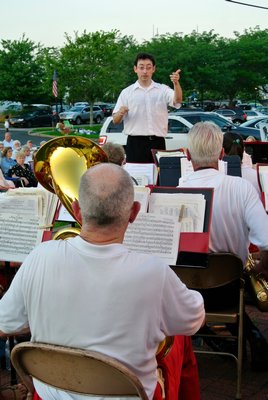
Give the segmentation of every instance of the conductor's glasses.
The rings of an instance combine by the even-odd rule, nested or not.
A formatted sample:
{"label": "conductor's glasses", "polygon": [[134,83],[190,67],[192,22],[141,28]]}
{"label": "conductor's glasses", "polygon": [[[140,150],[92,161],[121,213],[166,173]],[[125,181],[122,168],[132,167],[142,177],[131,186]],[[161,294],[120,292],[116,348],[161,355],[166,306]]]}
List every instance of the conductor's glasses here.
{"label": "conductor's glasses", "polygon": [[149,66],[140,66],[136,67],[141,71],[145,71],[143,70],[149,71],[153,69],[153,66],[151,65],[147,65]]}

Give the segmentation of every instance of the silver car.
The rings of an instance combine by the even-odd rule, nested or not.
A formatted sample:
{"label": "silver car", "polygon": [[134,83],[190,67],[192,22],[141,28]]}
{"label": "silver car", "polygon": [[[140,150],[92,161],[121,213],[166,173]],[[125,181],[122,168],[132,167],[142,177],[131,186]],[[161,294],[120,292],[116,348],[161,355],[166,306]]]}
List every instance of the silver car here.
{"label": "silver car", "polygon": [[[68,120],[72,123],[77,125],[88,122],[90,119],[90,106],[73,106],[69,111],[60,113],[59,115],[60,119]],[[93,106],[93,118],[94,122],[98,124],[103,120],[104,116],[104,114],[102,110],[99,106]]]}

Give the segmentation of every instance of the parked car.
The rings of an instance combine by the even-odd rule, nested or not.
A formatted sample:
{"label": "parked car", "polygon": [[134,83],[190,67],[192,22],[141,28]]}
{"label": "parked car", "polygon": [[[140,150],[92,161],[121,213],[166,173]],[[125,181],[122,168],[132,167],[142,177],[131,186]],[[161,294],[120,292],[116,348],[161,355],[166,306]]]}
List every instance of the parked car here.
{"label": "parked car", "polygon": [[[187,136],[190,129],[195,123],[202,121],[209,121],[213,122],[219,126],[223,132],[230,131],[240,134],[245,140],[249,135],[253,136],[258,140],[260,140],[260,130],[249,128],[242,128],[233,124],[224,118],[212,112],[189,112],[169,113],[168,118],[168,133],[165,139],[167,150],[178,149],[178,148],[187,147]],[[113,124],[112,116],[107,118],[102,127],[100,133],[99,141],[100,145],[110,142],[118,143],[122,145],[126,145],[127,136],[123,132],[123,123],[116,125]]]}
{"label": "parked car", "polygon": [[74,102],[74,107],[81,106],[89,106],[89,103],[87,102],[76,102],[75,104]]}
{"label": "parked car", "polygon": [[240,127],[252,128],[259,129],[259,124],[260,122],[267,123],[268,125],[268,116],[262,115],[264,116],[253,118],[255,119],[251,119],[240,125]]}
{"label": "parked car", "polygon": [[[73,106],[69,111],[60,113],[59,115],[60,119],[68,120],[72,123],[77,125],[88,122],[90,119],[90,106]],[[93,118],[94,122],[98,124],[103,120],[104,116],[104,114],[102,110],[99,106],[93,106]]]}
{"label": "parked car", "polygon": [[263,114],[268,114],[268,106],[264,106],[260,107],[257,107],[256,111],[258,111],[262,113]]}
{"label": "parked car", "polygon": [[212,111],[215,112],[220,115],[226,118],[230,121],[234,123],[235,125],[239,125],[247,120],[247,118],[246,111],[243,110],[239,108],[231,109],[224,108],[220,109],[216,109]]}
{"label": "parked car", "polygon": [[10,126],[13,127],[26,127],[28,128],[35,127],[52,126],[52,114],[51,109],[44,109],[36,107],[30,107],[29,109],[25,108],[18,114],[17,115],[10,118]]}
{"label": "parked car", "polygon": [[255,119],[259,117],[265,117],[265,114],[262,114],[261,112],[254,110],[246,110],[244,111],[247,116],[247,121],[250,120]]}
{"label": "parked car", "polygon": [[66,112],[70,110],[70,106],[66,104],[57,104],[57,107],[56,105],[52,105],[52,107],[51,107],[53,112],[56,112],[57,109],[59,114],[61,112]]}
{"label": "parked car", "polygon": [[105,117],[110,116],[111,116],[114,108],[115,104],[111,103],[96,103],[96,105],[100,106],[103,112]]}

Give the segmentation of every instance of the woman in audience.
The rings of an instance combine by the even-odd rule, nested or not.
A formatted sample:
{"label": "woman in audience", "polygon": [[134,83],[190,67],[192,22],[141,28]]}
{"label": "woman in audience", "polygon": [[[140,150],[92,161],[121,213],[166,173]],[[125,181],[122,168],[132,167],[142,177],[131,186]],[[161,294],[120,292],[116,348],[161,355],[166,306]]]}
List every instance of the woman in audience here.
{"label": "woman in audience", "polygon": [[242,178],[246,179],[246,180],[250,181],[257,191],[261,198],[261,193],[260,188],[258,183],[257,172],[256,170],[252,168],[252,163],[248,162],[247,156],[251,157],[245,153],[243,140],[241,136],[235,133],[231,132],[225,132],[223,140],[223,146],[225,154],[229,156],[234,155],[238,155],[241,160],[241,168]]}
{"label": "woman in audience", "polygon": [[3,174],[1,168],[0,171],[0,191],[3,190],[5,190],[15,188],[15,186],[14,182],[10,180],[6,180]]}
{"label": "woman in audience", "polygon": [[22,180],[25,187],[37,187],[38,182],[33,173],[29,165],[25,163],[25,155],[23,151],[17,153],[16,158],[16,165],[11,168],[8,173],[11,178],[19,178]]}
{"label": "woman in audience", "polygon": [[16,165],[16,161],[13,159],[12,158],[12,147],[5,147],[2,152],[1,167],[2,171],[5,177],[8,177],[8,172],[10,169],[11,168]]}

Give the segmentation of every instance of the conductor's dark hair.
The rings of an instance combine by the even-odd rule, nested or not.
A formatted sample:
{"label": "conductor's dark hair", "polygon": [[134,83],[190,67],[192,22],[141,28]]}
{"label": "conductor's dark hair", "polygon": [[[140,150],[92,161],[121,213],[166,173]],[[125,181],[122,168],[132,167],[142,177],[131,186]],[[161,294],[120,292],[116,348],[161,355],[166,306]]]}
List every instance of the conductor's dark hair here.
{"label": "conductor's dark hair", "polygon": [[149,53],[144,53],[146,52],[142,53],[137,54],[137,55],[134,61],[134,65],[137,66],[139,60],[144,60],[149,59],[152,63],[154,67],[156,63],[155,60],[155,59],[153,55]]}

